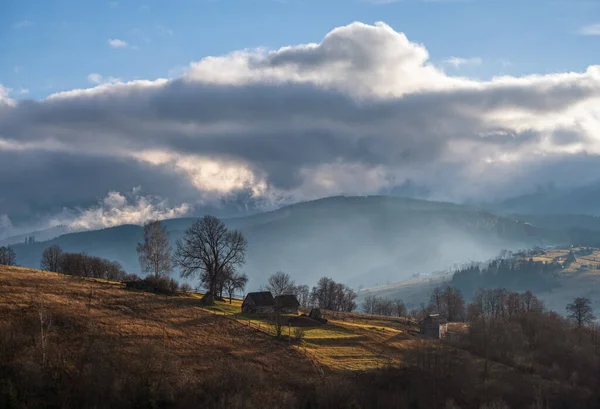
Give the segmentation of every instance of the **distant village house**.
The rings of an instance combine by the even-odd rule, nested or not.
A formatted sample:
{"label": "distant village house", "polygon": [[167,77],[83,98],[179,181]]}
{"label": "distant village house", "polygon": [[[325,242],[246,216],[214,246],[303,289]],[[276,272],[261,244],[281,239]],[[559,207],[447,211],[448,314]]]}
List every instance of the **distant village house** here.
{"label": "distant village house", "polygon": [[446,334],[448,325],[447,320],[442,317],[438,314],[431,314],[419,323],[420,327],[420,333],[428,337],[439,339],[443,338]]}
{"label": "distant village house", "polygon": [[274,298],[275,302],[275,308],[279,309],[281,313],[286,314],[298,314],[298,309],[300,304],[295,295],[289,294],[279,295]]}
{"label": "distant village house", "polygon": [[274,312],[277,308],[281,314],[298,314],[298,309],[300,304],[295,295],[282,295],[274,297],[272,296],[271,292],[266,291],[264,292],[253,292],[248,294],[242,304],[242,312],[247,313],[251,313],[268,314]]}
{"label": "distant village house", "polygon": [[252,313],[267,314],[272,312],[275,306],[275,302],[271,292],[265,291],[267,292],[256,292],[248,293],[242,304],[241,310],[245,313]]}

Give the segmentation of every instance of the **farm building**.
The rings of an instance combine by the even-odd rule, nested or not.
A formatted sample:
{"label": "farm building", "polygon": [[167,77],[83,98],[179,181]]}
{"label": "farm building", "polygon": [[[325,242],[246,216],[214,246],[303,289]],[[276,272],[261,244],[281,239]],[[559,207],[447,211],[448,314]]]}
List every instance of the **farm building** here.
{"label": "farm building", "polygon": [[443,338],[447,331],[447,320],[442,317],[438,314],[427,315],[427,317],[419,323],[420,329],[420,333],[426,336],[438,339]]}
{"label": "farm building", "polygon": [[249,313],[259,313],[263,314],[270,313],[274,310],[275,303],[274,299],[271,293],[267,291],[268,292],[256,292],[248,293],[242,304],[241,308],[242,312]]}
{"label": "farm building", "polygon": [[279,295],[274,298],[275,303],[275,307],[279,309],[281,313],[288,314],[298,314],[298,309],[300,304],[295,295],[289,294],[285,294],[283,295]]}

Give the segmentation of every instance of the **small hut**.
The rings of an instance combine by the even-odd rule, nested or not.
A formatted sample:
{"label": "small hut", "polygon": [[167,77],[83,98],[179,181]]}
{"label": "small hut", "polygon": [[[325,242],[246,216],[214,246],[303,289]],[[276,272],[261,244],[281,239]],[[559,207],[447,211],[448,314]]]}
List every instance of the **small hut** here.
{"label": "small hut", "polygon": [[419,323],[420,329],[420,333],[426,336],[438,339],[443,338],[447,331],[447,320],[442,317],[438,314],[431,314]]}
{"label": "small hut", "polygon": [[280,312],[284,314],[298,314],[298,309],[300,304],[295,295],[289,294],[285,294],[283,295],[279,295],[274,298],[275,304],[275,308],[279,309]]}
{"label": "small hut", "polygon": [[267,291],[268,292],[256,292],[248,293],[242,304],[241,308],[242,312],[247,313],[254,313],[267,314],[273,312],[274,307],[275,303],[274,299],[271,293]]}

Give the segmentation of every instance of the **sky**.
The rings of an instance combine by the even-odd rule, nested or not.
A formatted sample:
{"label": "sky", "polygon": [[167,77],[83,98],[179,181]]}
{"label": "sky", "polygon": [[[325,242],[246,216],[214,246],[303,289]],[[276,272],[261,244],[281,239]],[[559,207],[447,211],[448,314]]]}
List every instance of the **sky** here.
{"label": "sky", "polygon": [[385,193],[408,185],[420,187],[434,199],[459,201],[520,195],[544,183],[586,183],[598,180],[600,138],[600,1],[584,0],[399,0],[219,0],[143,1],[7,0],[0,2],[0,202],[0,238],[29,229],[66,224],[77,230],[191,214],[206,205],[227,201],[265,208],[329,195]]}

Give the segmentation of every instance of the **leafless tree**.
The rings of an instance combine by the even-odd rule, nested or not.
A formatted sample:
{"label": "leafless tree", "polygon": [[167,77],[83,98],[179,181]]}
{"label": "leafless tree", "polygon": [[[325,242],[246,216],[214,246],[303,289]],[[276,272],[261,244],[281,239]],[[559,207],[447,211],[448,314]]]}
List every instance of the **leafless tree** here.
{"label": "leafless tree", "polygon": [[298,285],[300,286],[296,286],[296,295],[301,307],[306,309],[309,305],[310,297],[310,290],[308,286],[306,285]]}
{"label": "leafless tree", "polygon": [[43,251],[41,260],[40,265],[40,269],[47,271],[55,272],[59,272],[60,261],[62,254],[61,248],[57,245],[53,245],[48,247]]}
{"label": "leafless tree", "polygon": [[225,286],[227,290],[229,297],[230,304],[232,304],[232,297],[236,290],[243,291],[245,288],[248,281],[248,276],[243,273],[238,273],[232,270],[227,276],[225,282]]}
{"label": "leafless tree", "polygon": [[444,289],[442,296],[443,308],[446,318],[450,321],[460,321],[464,320],[465,310],[465,303],[464,299],[460,290],[455,287],[449,286]]}
{"label": "leafless tree", "polygon": [[42,359],[42,365],[46,365],[47,349],[48,338],[52,325],[52,321],[50,316],[44,303],[38,294],[38,299],[36,307],[40,325],[40,344]]}
{"label": "leafless tree", "polygon": [[0,265],[13,266],[16,264],[16,254],[14,251],[11,246],[4,246],[0,247]]}
{"label": "leafless tree", "polygon": [[364,299],[362,303],[362,309],[363,313],[368,314],[374,314],[375,310],[376,301],[376,296],[372,295],[367,295]]}
{"label": "leafless tree", "polygon": [[169,244],[167,231],[164,225],[159,221],[150,221],[144,225],[144,242],[137,245],[137,250],[142,271],[146,273],[152,273],[156,277],[163,275],[167,275],[172,272],[172,261],[171,257],[172,249]]}
{"label": "leafless tree", "polygon": [[396,313],[398,317],[405,317],[407,314],[407,310],[405,305],[403,301],[401,300],[396,300],[395,303],[396,309]]}
{"label": "leafless tree", "polygon": [[436,313],[443,314],[442,297],[442,290],[440,287],[436,286],[432,291],[431,296],[430,294],[429,309],[434,313]]}
{"label": "leafless tree", "polygon": [[270,291],[274,297],[285,294],[295,294],[296,290],[295,282],[291,278],[289,274],[279,271],[270,276],[266,287],[266,291]]}
{"label": "leafless tree", "polygon": [[591,300],[587,298],[583,297],[577,297],[572,303],[568,304],[566,308],[568,313],[568,317],[576,322],[578,329],[592,322],[596,318],[594,314],[591,305]]}
{"label": "leafless tree", "polygon": [[240,232],[228,230],[224,223],[218,218],[211,216],[207,216],[194,222],[186,232],[184,237],[177,242],[177,249],[174,256],[174,263],[181,268],[181,277],[188,277],[199,274],[201,281],[208,291],[205,301],[210,304],[216,295],[219,281],[229,268],[234,269],[244,263],[247,241]]}

